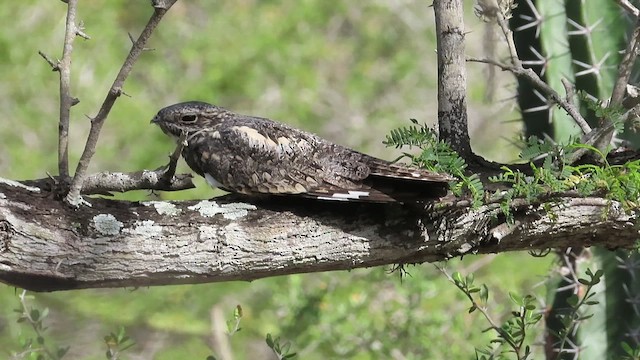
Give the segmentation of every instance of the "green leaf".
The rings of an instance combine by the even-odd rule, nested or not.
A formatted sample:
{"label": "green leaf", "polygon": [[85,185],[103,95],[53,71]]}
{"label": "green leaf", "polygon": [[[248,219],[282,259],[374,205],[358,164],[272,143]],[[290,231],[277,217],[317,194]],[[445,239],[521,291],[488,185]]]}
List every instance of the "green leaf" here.
{"label": "green leaf", "polygon": [[474,275],[473,273],[469,273],[466,277],[466,284],[469,285],[473,284],[474,280]]}
{"label": "green leaf", "polygon": [[70,348],[70,346],[65,346],[67,347],[61,347],[57,350],[57,354],[56,352],[58,358],[62,358],[68,351]]}
{"label": "green leaf", "polygon": [[459,284],[463,284],[463,280],[462,275],[458,272],[454,272],[452,275],[452,277],[455,283]]}
{"label": "green leaf", "polygon": [[489,291],[487,286],[485,285],[487,284],[482,284],[480,294],[479,293],[480,298],[483,303],[487,303],[489,298]]}
{"label": "green leaf", "polygon": [[523,306],[523,298],[511,292],[509,292],[509,296],[512,301],[513,302],[517,305],[519,306]]}
{"label": "green leaf", "polygon": [[30,312],[30,317],[34,322],[38,322],[36,321],[40,320],[40,314],[39,310],[35,309],[32,309]]}

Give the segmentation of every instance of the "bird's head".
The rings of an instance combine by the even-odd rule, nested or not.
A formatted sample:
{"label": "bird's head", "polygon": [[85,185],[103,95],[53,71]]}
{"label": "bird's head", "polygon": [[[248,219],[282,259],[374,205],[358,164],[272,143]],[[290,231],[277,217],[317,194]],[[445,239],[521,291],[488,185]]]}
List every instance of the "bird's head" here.
{"label": "bird's head", "polygon": [[161,109],[151,121],[160,127],[164,133],[176,139],[180,137],[183,132],[188,134],[200,130],[210,129],[214,127],[229,116],[229,112],[223,108],[203,102],[195,101],[190,101],[171,105]]}

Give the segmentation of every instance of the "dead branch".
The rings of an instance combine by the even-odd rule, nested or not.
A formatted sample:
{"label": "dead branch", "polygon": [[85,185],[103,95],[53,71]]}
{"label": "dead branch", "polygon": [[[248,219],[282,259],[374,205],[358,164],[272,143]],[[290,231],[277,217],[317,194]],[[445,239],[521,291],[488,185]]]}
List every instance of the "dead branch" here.
{"label": "dead branch", "polygon": [[86,172],[92,157],[93,157],[99,136],[100,131],[109,113],[116,100],[122,93],[122,88],[127,77],[136,61],[145,48],[146,43],[161,20],[168,10],[177,0],[167,0],[153,2],[154,11],[147,24],[137,40],[133,45],[128,55],[108,93],[96,117],[91,120],[91,128],[86,142],[84,150],[78,163],[76,171],[71,184],[69,192],[65,198],[66,202],[74,206],[78,206],[82,203],[82,199],[80,195],[86,176]]}
{"label": "dead branch", "polygon": [[620,105],[626,92],[626,88],[629,81],[634,64],[639,50],[640,36],[640,16],[636,20],[635,27],[633,32],[618,68],[618,73],[612,93],[609,107]]}
{"label": "dead branch", "polygon": [[[194,188],[191,174],[174,174],[168,175],[167,165],[155,170],[144,170],[133,172],[102,172],[88,175],[83,183],[81,194],[85,194],[89,195],[94,194],[108,195],[112,192],[124,192],[138,190],[167,191],[179,191]],[[26,185],[53,191],[56,187],[66,179],[59,177],[22,181]]]}
{"label": "dead branch", "polygon": [[508,231],[496,231],[504,222],[498,206],[484,206],[476,210],[464,209],[434,210],[396,205],[336,203],[275,198],[263,202],[247,203],[238,198],[230,197],[199,201],[162,202],[153,201],[136,203],[102,199],[86,198],[91,206],[77,210],[53,199],[40,189],[18,183],[0,182],[0,281],[31,290],[42,291],[105,287],[129,287],[255,279],[286,274],[340,270],[394,264],[407,264],[439,261],[470,254],[543,249],[554,247],[601,245],[611,248],[633,246],[638,236],[634,214],[626,214],[617,203],[598,198],[557,198],[553,206],[526,205],[514,210],[516,224]]}
{"label": "dead branch", "polygon": [[61,60],[57,63],[57,68],[60,75],[60,101],[59,124],[58,149],[58,167],[59,175],[64,178],[69,177],[68,156],[68,140],[69,126],[70,110],[74,103],[70,88],[71,66],[71,56],[73,49],[73,43],[78,31],[77,32],[76,18],[77,0],[69,0],[67,3],[67,14],[66,25],[62,56]]}

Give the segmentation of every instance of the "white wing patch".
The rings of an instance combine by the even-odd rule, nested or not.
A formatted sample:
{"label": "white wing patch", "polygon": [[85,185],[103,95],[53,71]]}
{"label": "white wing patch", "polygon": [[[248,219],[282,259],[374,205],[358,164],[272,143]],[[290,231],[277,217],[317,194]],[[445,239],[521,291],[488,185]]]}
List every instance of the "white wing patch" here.
{"label": "white wing patch", "polygon": [[317,199],[326,200],[341,201],[358,200],[362,197],[366,197],[370,196],[370,192],[362,191],[348,191],[348,193],[335,193],[330,196],[318,196]]}
{"label": "white wing patch", "polygon": [[268,151],[274,151],[279,155],[292,153],[294,150],[294,143],[291,138],[283,137],[278,137],[275,141],[268,136],[263,135],[256,129],[246,126],[234,126],[230,128],[239,133],[247,139],[250,146],[256,147],[260,147]]}
{"label": "white wing patch", "polygon": [[247,126],[233,126],[232,129],[246,136],[249,141],[250,145],[255,146],[259,146],[263,147],[267,149],[274,149],[278,146],[272,139],[261,134],[255,129]]}

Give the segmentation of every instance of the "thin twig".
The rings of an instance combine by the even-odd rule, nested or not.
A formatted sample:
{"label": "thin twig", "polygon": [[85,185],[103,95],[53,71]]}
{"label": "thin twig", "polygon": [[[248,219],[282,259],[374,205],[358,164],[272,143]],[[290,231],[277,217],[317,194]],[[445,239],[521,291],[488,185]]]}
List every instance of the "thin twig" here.
{"label": "thin twig", "polygon": [[[36,335],[37,339],[44,339],[44,333],[45,328],[41,325],[41,319],[34,319],[32,316],[32,311],[33,309],[28,306],[26,298],[27,290],[23,290],[19,297],[18,295],[22,309],[22,316],[29,324],[32,328]],[[54,359],[58,358],[53,351],[38,341],[38,345],[42,347],[34,349],[31,349],[31,355],[37,352],[41,352],[47,355],[48,358]]]}
{"label": "thin twig", "polygon": [[38,53],[51,67],[53,72],[54,71],[59,71],[59,64],[58,66],[59,61],[55,61],[52,59],[47,55],[41,51],[38,51]]}
{"label": "thin twig", "polygon": [[509,65],[490,59],[467,58],[467,61],[484,63],[493,65],[498,67],[505,71],[508,71],[512,73],[516,76],[527,80],[537,89],[547,96],[552,102],[557,104],[569,114],[580,127],[585,134],[592,130],[575,105],[562,98],[557,92],[546,83],[531,69],[526,69],[522,67],[517,67]]}
{"label": "thin twig", "polygon": [[490,324],[490,328],[494,330],[505,342],[509,344],[512,349],[516,350],[520,347],[510,337],[506,335],[504,331],[491,317],[488,313],[485,307],[481,306],[475,300],[472,295],[460,287],[450,274],[442,267],[438,266],[437,264],[433,264],[438,270],[446,276],[449,281],[461,290],[465,294],[472,304],[472,306],[480,312]]}
{"label": "thin twig", "polygon": [[640,41],[640,16],[636,20],[636,25],[621,61],[618,70],[618,75],[613,90],[609,107],[620,105],[624,97],[627,84],[628,84],[632,69],[636,59]]}
{"label": "thin twig", "polygon": [[189,189],[196,187],[193,183],[191,174],[184,174],[172,175],[167,181],[164,176],[166,175],[165,166],[160,169],[154,170],[145,170],[129,173],[111,173],[107,172],[92,174],[85,179],[81,193],[84,194],[102,194],[110,192],[125,192],[133,190],[144,190],[177,191]]}
{"label": "thin twig", "polygon": [[187,134],[186,132],[182,132],[180,137],[177,143],[177,145],[174,151],[169,158],[169,163],[166,167],[166,169],[163,175],[161,180],[167,183],[171,183],[171,179],[172,179],[176,171],[177,163],[182,152],[183,147],[187,145],[186,142]]}
{"label": "thin twig", "polygon": [[582,130],[584,134],[590,133],[591,128],[582,116],[572,100],[572,91],[565,86],[568,95],[565,100],[553,89],[549,86],[531,69],[525,69],[518,55],[513,37],[513,33],[510,29],[506,18],[504,12],[495,0],[489,2],[484,2],[487,12],[493,14],[507,42],[510,55],[511,65],[507,65],[493,60],[481,59],[468,59],[468,61],[473,61],[491,64],[499,67],[503,70],[509,71],[517,76],[525,79],[544,94],[549,97],[552,102],[557,104],[565,110],[574,120]]}
{"label": "thin twig", "polygon": [[69,177],[68,154],[68,139],[70,110],[73,105],[73,99],[70,92],[71,56],[73,49],[73,42],[76,36],[77,29],[75,22],[77,6],[78,0],[69,0],[67,4],[67,14],[65,34],[62,57],[60,61],[56,64],[60,75],[60,99],[59,122],[58,153],[58,167],[59,175],[64,178]]}
{"label": "thin twig", "polygon": [[84,32],[84,24],[81,20],[76,28],[76,35],[85,39],[85,40],[89,40],[92,38]]}
{"label": "thin twig", "polygon": [[495,6],[496,18],[498,24],[502,31],[507,43],[510,55],[510,58],[513,66],[519,68],[523,68],[522,63],[517,52],[514,40],[512,31],[511,31],[503,13],[496,1],[493,1],[493,5]]}
{"label": "thin twig", "polygon": [[88,166],[94,154],[101,129],[108,115],[116,100],[122,93],[122,87],[134,64],[144,49],[146,43],[161,20],[168,10],[177,0],[166,0],[159,5],[154,2],[154,12],[138,39],[133,45],[126,59],[108,93],[97,115],[91,122],[91,128],[85,146],[83,153],[79,161],[69,192],[66,197],[66,202],[74,206],[79,206],[82,202],[80,194],[82,188],[82,184],[85,179]]}
{"label": "thin twig", "polygon": [[632,15],[637,17],[640,16],[640,10],[639,10],[632,4],[627,0],[617,0],[618,3],[621,7]]}
{"label": "thin twig", "polygon": [[[573,101],[575,94],[575,89],[574,85],[565,78],[561,78],[561,82],[565,90],[566,95],[565,100],[571,107],[571,108],[576,110],[578,114],[579,114],[577,105]],[[590,133],[592,129],[585,119],[581,116],[574,118],[574,120],[581,129],[584,135]]]}
{"label": "thin twig", "polygon": [[[166,165],[154,170],[144,170],[133,172],[102,172],[87,175],[84,182],[81,190],[81,194],[91,194],[108,195],[112,192],[125,192],[135,190],[179,191],[194,188],[191,174],[175,174],[167,181],[164,177],[167,171]],[[40,189],[51,190],[65,179],[52,176],[50,177],[32,180],[25,180],[19,183],[32,189]],[[0,182],[7,182],[5,181],[0,178]]]}

